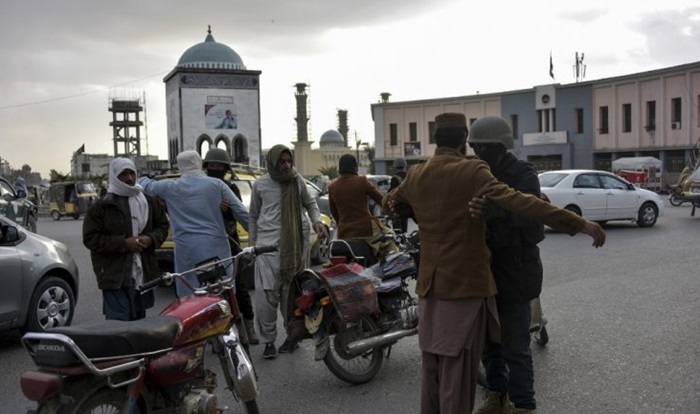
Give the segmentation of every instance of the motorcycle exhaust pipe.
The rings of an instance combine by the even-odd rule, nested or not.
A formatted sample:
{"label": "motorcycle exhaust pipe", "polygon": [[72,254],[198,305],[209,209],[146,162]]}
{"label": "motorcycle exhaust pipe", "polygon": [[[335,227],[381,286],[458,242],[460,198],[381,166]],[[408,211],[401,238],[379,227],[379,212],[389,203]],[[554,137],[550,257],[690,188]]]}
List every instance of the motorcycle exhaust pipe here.
{"label": "motorcycle exhaust pipe", "polygon": [[414,335],[418,332],[418,328],[412,328],[412,329],[396,331],[351,342],[347,345],[346,350],[350,355],[358,355],[370,350],[370,349],[383,346],[393,342],[395,342],[404,337]]}

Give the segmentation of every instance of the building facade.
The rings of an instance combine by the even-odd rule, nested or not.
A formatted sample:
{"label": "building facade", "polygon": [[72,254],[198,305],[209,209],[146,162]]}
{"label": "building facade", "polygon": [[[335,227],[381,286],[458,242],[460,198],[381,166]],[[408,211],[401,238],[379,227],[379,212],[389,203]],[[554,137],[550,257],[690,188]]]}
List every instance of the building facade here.
{"label": "building facade", "polygon": [[513,130],[515,142],[514,154],[531,162],[541,171],[574,168],[590,168],[611,170],[612,161],[625,157],[654,157],[663,161],[662,181],[666,184],[673,183],[684,166],[697,164],[700,135],[700,61],[688,64],[623,76],[579,83],[541,85],[528,89],[489,94],[398,102],[385,101],[370,105],[375,125],[376,167],[377,174],[389,173],[394,159],[404,156],[410,164],[426,159],[435,152],[433,137],[435,115],[444,112],[459,112],[465,114],[469,124],[483,116],[500,116],[508,120]]}

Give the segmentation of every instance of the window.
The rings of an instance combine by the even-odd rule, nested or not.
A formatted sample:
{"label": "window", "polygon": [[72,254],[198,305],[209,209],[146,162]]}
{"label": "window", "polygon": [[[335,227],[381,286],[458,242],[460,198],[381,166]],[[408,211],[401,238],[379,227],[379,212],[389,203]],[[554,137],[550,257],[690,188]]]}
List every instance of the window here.
{"label": "window", "polygon": [[608,189],[625,190],[629,189],[628,188],[627,184],[623,181],[611,176],[601,174],[597,177],[599,177],[603,184],[603,188]]}
{"label": "window", "polygon": [[575,108],[575,119],[576,127],[575,125],[576,130],[575,130],[577,134],[580,134],[584,132],[583,108]]}
{"label": "window", "polygon": [[417,123],[413,122],[409,122],[409,139],[411,142],[415,142],[418,140],[417,135]]}
{"label": "window", "polygon": [[648,131],[654,131],[656,128],[656,101],[646,101],[646,122],[645,129]]}
{"label": "window", "polygon": [[88,163],[83,163],[81,166],[83,174],[84,173],[90,173],[90,164]]}
{"label": "window", "polygon": [[434,144],[435,142],[434,133],[435,135],[436,125],[434,121],[429,121],[428,124],[429,144]]}
{"label": "window", "polygon": [[632,112],[631,104],[627,103],[622,105],[622,110],[623,116],[622,123],[622,131],[627,133],[632,131]]}
{"label": "window", "polygon": [[390,125],[389,123],[390,141],[390,145],[393,146],[397,146],[398,144],[398,137],[397,124],[393,123],[391,123]]}
{"label": "window", "polygon": [[519,135],[518,120],[518,115],[513,113],[510,117],[510,121],[512,133],[514,139],[518,139]]}
{"label": "window", "polygon": [[588,189],[600,188],[600,184],[596,174],[580,174],[575,178],[573,185],[574,188],[590,188]]}
{"label": "window", "polygon": [[608,108],[607,106],[603,106],[599,108],[599,128],[598,130],[600,134],[607,134],[608,132]]}
{"label": "window", "polygon": [[674,123],[680,123],[681,121],[681,111],[682,107],[681,102],[681,98],[672,98],[671,103],[671,122]]}

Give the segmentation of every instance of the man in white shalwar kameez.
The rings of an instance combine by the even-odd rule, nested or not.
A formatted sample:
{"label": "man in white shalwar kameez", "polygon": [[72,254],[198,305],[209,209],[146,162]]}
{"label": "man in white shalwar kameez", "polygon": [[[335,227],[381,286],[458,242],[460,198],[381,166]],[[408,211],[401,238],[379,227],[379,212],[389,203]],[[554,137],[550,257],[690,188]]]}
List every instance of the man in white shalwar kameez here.
{"label": "man in white shalwar kameez", "polygon": [[[194,268],[196,264],[214,257],[222,259],[232,256],[220,206],[222,199],[226,199],[237,222],[248,230],[249,217],[246,208],[225,183],[220,179],[207,176],[202,169],[202,159],[196,151],[188,150],[177,155],[177,164],[182,176],[178,179],[157,181],[146,177],[139,178],[138,182],[146,193],[161,198],[166,205],[173,234],[175,267],[175,272],[182,272]],[[178,297],[188,296],[193,291],[179,279],[176,279],[176,290]],[[198,287],[199,283],[194,272],[185,276],[189,284],[194,288]],[[226,269],[229,278],[233,274],[229,265]]]}
{"label": "man in white shalwar kameez", "polygon": [[[267,153],[266,160],[268,173],[253,182],[250,209],[251,223],[249,233],[250,245],[263,246],[279,243],[278,251],[257,256],[255,266],[255,310],[258,332],[262,342],[266,344],[262,358],[273,359],[278,355],[275,345],[277,334],[277,308],[281,309],[282,315],[286,322],[287,299],[289,284],[293,275],[299,270],[308,266],[310,246],[309,241],[311,222],[315,231],[323,237],[328,237],[325,227],[321,222],[319,209],[315,199],[309,195],[303,178],[295,171],[291,151],[283,145],[276,145]],[[291,353],[298,347],[297,343],[287,338],[279,350],[280,353]]]}

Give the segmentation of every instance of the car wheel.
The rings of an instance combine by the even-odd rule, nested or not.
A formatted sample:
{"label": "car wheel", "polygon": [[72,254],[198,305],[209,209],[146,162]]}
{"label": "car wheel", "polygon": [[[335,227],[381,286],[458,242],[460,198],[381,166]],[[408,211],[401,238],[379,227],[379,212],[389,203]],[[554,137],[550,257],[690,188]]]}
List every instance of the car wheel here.
{"label": "car wheel", "polygon": [[29,215],[27,219],[27,227],[26,225],[27,230],[28,230],[33,233],[37,233],[37,219],[33,215]]}
{"label": "car wheel", "polygon": [[572,205],[569,205],[565,207],[565,210],[567,210],[576,214],[579,216],[582,216],[582,213],[580,209],[576,206]]}
{"label": "car wheel", "polygon": [[61,278],[53,276],[49,276],[42,279],[35,288],[30,301],[25,325],[23,329],[26,332],[44,332],[50,328],[70,325],[74,315],[76,303],[75,296],[73,290],[69,284]]}
{"label": "car wheel", "polygon": [[645,202],[640,208],[638,215],[637,224],[641,227],[652,227],[656,223],[658,216],[658,209],[654,204],[650,202]]}
{"label": "car wheel", "polygon": [[330,242],[330,230],[326,226],[326,230],[329,235],[329,237],[324,239],[317,239],[317,246],[312,249],[312,253],[311,262],[315,265],[319,265],[325,263],[329,261]]}
{"label": "car wheel", "polygon": [[60,220],[61,216],[60,212],[57,210],[53,210],[51,213],[51,217],[56,221]]}

